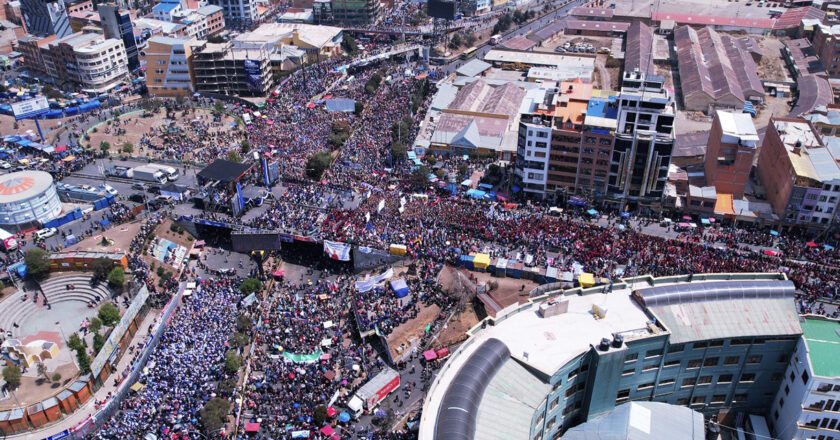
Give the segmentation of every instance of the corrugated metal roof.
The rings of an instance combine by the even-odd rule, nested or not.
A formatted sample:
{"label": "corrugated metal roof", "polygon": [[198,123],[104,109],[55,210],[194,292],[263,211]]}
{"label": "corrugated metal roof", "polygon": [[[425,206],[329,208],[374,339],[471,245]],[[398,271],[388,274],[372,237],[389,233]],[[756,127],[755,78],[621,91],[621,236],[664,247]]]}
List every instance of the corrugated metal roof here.
{"label": "corrugated metal roof", "polygon": [[776,21],[772,29],[785,29],[798,27],[803,19],[809,19],[822,20],[825,16],[826,12],[811,6],[804,7],[787,9]]}
{"label": "corrugated metal roof", "polygon": [[827,148],[812,148],[806,150],[813,166],[820,181],[825,182],[836,179],[840,179],[840,169],[837,164],[836,161]]}
{"label": "corrugated metal roof", "polygon": [[614,13],[614,9],[610,8],[601,8],[581,7],[573,8],[570,15],[578,17],[590,17],[603,18],[608,19],[613,17]]}
{"label": "corrugated metal roof", "polygon": [[793,299],[795,289],[791,281],[719,281],[659,286],[638,291],[647,307],[666,328],[672,332],[671,343],[680,343],[693,341],[739,337],[761,336],[797,335],[802,333]]}
{"label": "corrugated metal roof", "polygon": [[621,22],[599,21],[575,20],[569,20],[566,29],[610,32],[617,32],[621,33],[626,32],[629,27],[629,23]]}
{"label": "corrugated metal roof", "polygon": [[798,98],[795,107],[790,111],[789,117],[797,117],[811,112],[816,108],[820,106],[826,106],[833,102],[833,91],[828,81],[824,78],[813,75],[802,75],[797,80]]}
{"label": "corrugated metal roof", "polygon": [[473,59],[468,62],[456,70],[456,73],[463,76],[474,77],[482,73],[491,67],[490,64],[478,59]]}
{"label": "corrugated metal roof", "polygon": [[508,358],[488,385],[482,397],[478,412],[475,439],[490,440],[528,439],[532,418],[550,390],[550,385],[541,381],[515,360]]}
{"label": "corrugated metal roof", "polygon": [[697,26],[711,25],[722,26],[758,29],[772,29],[776,21],[775,19],[763,18],[731,17],[705,15],[685,14],[666,12],[653,12],[650,17],[654,21],[672,20],[676,23],[681,24],[691,24]]}
{"label": "corrugated metal roof", "polygon": [[627,32],[626,40],[625,59],[625,71],[631,72],[637,69],[642,73],[646,74],[655,72],[653,57],[653,43],[654,37],[653,30],[648,26],[640,21],[634,21],[630,26]]}

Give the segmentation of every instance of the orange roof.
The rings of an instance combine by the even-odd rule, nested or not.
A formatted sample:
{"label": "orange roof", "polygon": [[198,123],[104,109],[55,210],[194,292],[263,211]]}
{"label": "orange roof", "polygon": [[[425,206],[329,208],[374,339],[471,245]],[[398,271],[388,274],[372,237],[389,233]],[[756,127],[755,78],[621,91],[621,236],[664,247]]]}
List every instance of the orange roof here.
{"label": "orange roof", "polygon": [[570,101],[564,106],[559,105],[555,107],[555,117],[561,118],[564,123],[570,120],[575,123],[583,124],[585,117],[585,113],[588,107],[588,102],[584,101]]}
{"label": "orange roof", "polygon": [[717,193],[717,200],[714,209],[715,213],[724,214],[735,214],[733,207],[732,194]]}
{"label": "orange roof", "polygon": [[593,88],[593,84],[584,83],[578,79],[574,81],[563,81],[560,85],[560,91],[564,96],[568,96],[570,100],[587,101],[591,98]]}

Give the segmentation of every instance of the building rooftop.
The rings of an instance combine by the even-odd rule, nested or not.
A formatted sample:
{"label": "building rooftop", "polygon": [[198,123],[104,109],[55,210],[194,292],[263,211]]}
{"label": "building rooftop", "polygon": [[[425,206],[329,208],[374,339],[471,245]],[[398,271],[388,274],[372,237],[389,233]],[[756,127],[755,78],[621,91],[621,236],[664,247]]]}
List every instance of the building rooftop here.
{"label": "building rooftop", "polygon": [[302,23],[266,23],[261,25],[252,31],[243,33],[235,38],[235,41],[248,42],[274,42],[281,39],[287,38],[291,38],[293,33],[297,33],[298,38],[304,42],[318,48],[323,47],[334,40],[343,30],[339,27],[306,24]]}
{"label": "building rooftop", "polygon": [[693,14],[687,14],[667,12],[651,12],[651,21],[672,21],[678,24],[688,24],[696,26],[706,26],[710,25],[736,27],[765,30],[772,29],[776,21],[775,19],[765,18],[737,17],[733,17]]}
{"label": "building rooftop", "polygon": [[573,8],[570,15],[577,17],[590,17],[608,19],[612,18],[614,14],[614,9],[610,8],[579,7],[575,7],[577,8]]}
{"label": "building rooftop", "polygon": [[840,362],[836,362],[840,354],[840,321],[814,317],[806,317],[802,322],[803,338],[807,347],[809,360],[814,375],[829,378],[840,378]]}
{"label": "building rooftop", "polygon": [[798,27],[803,19],[809,20],[807,19],[821,20],[825,17],[826,12],[811,6],[805,6],[807,7],[791,8],[786,9],[783,13],[776,21],[773,27],[774,30],[780,30]]}
{"label": "building rooftop", "polygon": [[156,12],[162,12],[167,13],[172,11],[180,6],[178,3],[160,3],[151,8]]}
{"label": "building rooftop", "polygon": [[570,429],[559,440],[670,440],[674,439],[693,440],[705,440],[705,426],[703,414],[690,408],[659,402],[629,402],[618,406],[613,410],[594,419]]}
{"label": "building rooftop", "polygon": [[802,75],[797,80],[798,98],[794,107],[789,113],[788,117],[796,117],[810,113],[819,107],[824,107],[833,102],[833,92],[830,83],[824,78],[814,75]]}
{"label": "building rooftop", "polygon": [[529,50],[537,44],[535,42],[529,39],[524,36],[519,35],[512,38],[500,44],[502,47],[515,50],[525,51]]}
{"label": "building rooftop", "polygon": [[207,16],[220,12],[224,11],[223,10],[220,6],[214,5],[206,5],[197,9],[196,12],[203,15]]}
{"label": "building rooftop", "polygon": [[98,42],[104,41],[104,37],[100,34],[90,33],[74,33],[60,39],[56,40],[54,44],[63,43],[69,45],[75,49],[79,49],[87,47]]}
{"label": "building rooftop", "polygon": [[593,127],[605,128],[614,130],[617,126],[617,113],[618,107],[616,97],[610,97],[606,98],[596,97],[594,96],[589,100],[584,123],[586,126]]}
{"label": "building rooftop", "polygon": [[716,114],[721,126],[723,135],[731,136],[739,139],[743,141],[752,141],[757,142],[759,138],[752,119],[750,115],[745,113],[735,113],[717,110]]}
{"label": "building rooftop", "polygon": [[518,51],[492,49],[485,55],[484,60],[488,62],[511,63],[518,63],[533,66],[553,66],[563,70],[583,71],[587,70],[591,72],[594,71],[594,57],[586,57],[563,55],[550,53]]}
{"label": "building rooftop", "polygon": [[652,29],[642,22],[637,20],[632,23],[627,31],[626,40],[626,45],[624,59],[624,69],[627,71],[638,71],[645,74],[655,74],[653,51],[654,34]]}
{"label": "building rooftop", "polygon": [[[794,285],[780,274],[715,274],[709,276],[723,281],[688,281],[689,277],[658,279],[642,277],[624,281],[607,294],[594,290],[552,296],[551,301],[566,302],[566,311],[544,317],[538,309],[549,300],[548,296],[531,298],[528,302],[477,325],[468,332],[470,338],[454,352],[433,382],[425,400],[419,439],[426,440],[449,438],[501,439],[526,438],[535,408],[543,402],[549,385],[538,378],[542,375],[552,376],[569,362],[589,351],[604,338],[611,340],[615,334],[621,334],[626,342],[671,332],[671,342],[758,336],[800,335],[801,330],[793,299]],[[477,400],[469,391],[486,389]],[[439,435],[442,428],[448,436]]]}
{"label": "building rooftop", "polygon": [[566,29],[568,22],[572,19],[568,16],[564,16],[563,18],[556,20],[544,27],[527,35],[526,38],[539,43],[548,39],[552,38],[556,35],[563,32]]}
{"label": "building rooftop", "polygon": [[492,67],[489,63],[488,63],[478,59],[472,59],[457,69],[456,73],[463,76],[474,77],[479,75]]}
{"label": "building rooftop", "polygon": [[568,29],[584,31],[595,31],[610,32],[625,33],[631,25],[625,22],[598,21],[580,20],[569,20],[566,27]]}
{"label": "building rooftop", "polygon": [[3,175],[0,179],[0,204],[11,203],[28,199],[43,192],[53,185],[53,177],[48,173],[40,171],[20,171]]}

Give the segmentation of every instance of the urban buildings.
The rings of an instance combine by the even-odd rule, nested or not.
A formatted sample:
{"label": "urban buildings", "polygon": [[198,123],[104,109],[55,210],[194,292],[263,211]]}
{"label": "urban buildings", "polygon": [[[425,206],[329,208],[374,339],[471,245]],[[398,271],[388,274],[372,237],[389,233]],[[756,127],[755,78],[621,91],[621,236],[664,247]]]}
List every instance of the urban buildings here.
{"label": "urban buildings", "polygon": [[121,9],[112,4],[100,4],[98,10],[105,37],[111,39],[119,39],[123,42],[128,62],[129,71],[134,71],[140,67],[139,56],[130,14],[128,10]]}
{"label": "urban buildings", "polygon": [[122,39],[106,38],[99,34],[91,33],[76,33],[60,39],[47,38],[43,39],[27,38],[21,46],[26,46],[27,53],[32,53],[37,49],[40,55],[39,59],[26,60],[25,65],[35,71],[42,72],[60,84],[67,82],[71,83],[84,91],[99,93],[109,90],[119,85],[128,75],[127,58]]}
{"label": "urban buildings", "polygon": [[748,52],[747,46],[751,44],[749,37],[736,38],[729,35],[721,35],[710,27],[705,27],[698,30],[690,26],[681,26],[674,31],[674,38],[678,60],[680,81],[685,108],[689,110],[710,111],[716,108],[730,108],[741,109],[746,101],[763,102],[764,88],[758,76],[755,62]]}
{"label": "urban buildings", "polygon": [[777,438],[801,440],[808,439],[828,439],[837,438],[840,425],[840,364],[836,361],[840,355],[840,322],[817,316],[806,316],[801,324],[803,334],[796,347],[794,354],[789,361],[781,386],[775,398],[768,418]]}
{"label": "urban buildings", "polygon": [[607,192],[605,202],[619,208],[628,208],[645,207],[651,209],[659,208],[668,174],[670,158],[674,143],[674,131],[675,107],[673,97],[669,91],[664,88],[664,78],[660,76],[643,74],[639,72],[624,72],[621,91],[618,97],[617,123],[608,179]]}
{"label": "urban buildings", "polygon": [[195,91],[226,95],[249,96],[265,96],[275,83],[271,67],[271,60],[272,50],[260,44],[239,44],[235,45],[231,42],[219,43],[209,43],[202,41],[196,44],[192,50],[192,64],[193,84]]}
{"label": "urban buildings", "polygon": [[56,35],[57,38],[62,38],[70,35],[71,31],[69,20],[66,8],[63,0],[20,0],[20,7],[25,29],[27,33],[39,36],[43,36]]}
{"label": "urban buildings", "polygon": [[748,182],[759,138],[750,115],[745,113],[732,113],[719,110],[715,112],[710,132],[704,162],[704,167],[707,185],[714,187],[718,193],[726,193],[738,197],[743,197]]}
{"label": "urban buildings", "polygon": [[618,93],[604,90],[593,90],[592,96],[589,101],[585,116],[581,141],[581,160],[578,166],[578,176],[574,193],[585,196],[591,201],[606,194],[614,134],[617,126],[618,100]]}
{"label": "urban buildings", "polygon": [[225,22],[234,25],[238,25],[244,23],[253,23],[257,18],[257,2],[253,0],[209,0],[209,4],[221,7],[223,10],[223,14]]}
{"label": "urban buildings", "polygon": [[835,215],[840,193],[840,171],[835,158],[823,142],[808,120],[792,118],[773,118],[768,126],[762,144],[758,162],[757,173],[760,182],[764,187],[767,199],[773,207],[773,211],[785,225],[800,225],[808,227],[828,227]]}
{"label": "urban buildings", "polygon": [[[379,19],[381,11],[381,4],[379,0],[330,0],[330,10],[333,22],[347,26],[361,26],[376,23]],[[316,8],[314,12],[317,17],[319,13]]]}
{"label": "urban buildings", "polygon": [[556,439],[569,428],[608,413],[630,402],[653,401],[688,407],[709,416],[714,415],[733,420],[740,415],[767,413],[782,382],[802,331],[794,303],[794,285],[781,274],[696,274],[658,279],[647,277],[623,280],[609,290],[605,286],[548,293],[485,320],[468,332],[469,337],[446,361],[429,388],[419,429],[419,440],[499,438],[543,440]]}
{"label": "urban buildings", "polygon": [[148,93],[152,96],[161,97],[188,96],[193,92],[192,79],[190,72],[190,59],[192,55],[192,45],[199,44],[193,39],[156,36],[148,40],[145,51],[146,71],[146,82]]}
{"label": "urban buildings", "polygon": [[341,53],[341,43],[343,39],[343,32],[342,28],[330,26],[321,26],[298,23],[265,23],[252,31],[243,33],[234,39],[234,43],[260,44],[272,48],[275,52],[279,52],[281,47],[292,46],[303,51],[306,55],[306,60],[310,62],[317,62]]}
{"label": "urban buildings", "polygon": [[828,76],[837,78],[840,74],[840,25],[830,25],[817,23],[813,26],[814,30],[811,37],[812,44],[816,54],[822,62],[826,69]]}
{"label": "urban buildings", "polygon": [[53,177],[48,173],[40,171],[22,171],[4,175],[0,181],[0,225],[11,231],[17,231],[34,227],[39,227],[44,223],[58,217],[62,209],[61,203],[53,181]]}

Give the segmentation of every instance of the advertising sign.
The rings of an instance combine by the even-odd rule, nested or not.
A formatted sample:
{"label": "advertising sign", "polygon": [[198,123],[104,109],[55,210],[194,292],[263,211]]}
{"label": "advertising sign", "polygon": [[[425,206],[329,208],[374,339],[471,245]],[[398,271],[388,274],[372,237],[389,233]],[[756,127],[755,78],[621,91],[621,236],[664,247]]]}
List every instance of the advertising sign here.
{"label": "advertising sign", "polygon": [[255,92],[262,92],[262,78],[260,72],[260,66],[258,62],[254,60],[245,59],[243,62],[243,67],[246,78],[246,84],[249,90]]}
{"label": "advertising sign", "polygon": [[49,110],[49,105],[46,96],[40,96],[36,98],[11,104],[12,109],[16,120],[19,120],[34,117],[39,115],[46,114]]}

